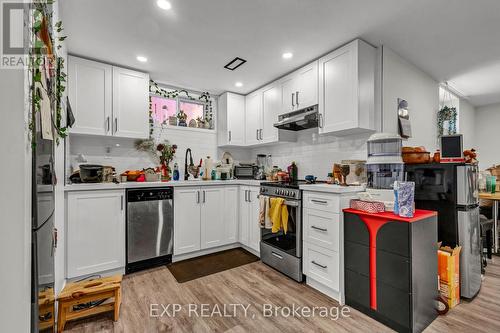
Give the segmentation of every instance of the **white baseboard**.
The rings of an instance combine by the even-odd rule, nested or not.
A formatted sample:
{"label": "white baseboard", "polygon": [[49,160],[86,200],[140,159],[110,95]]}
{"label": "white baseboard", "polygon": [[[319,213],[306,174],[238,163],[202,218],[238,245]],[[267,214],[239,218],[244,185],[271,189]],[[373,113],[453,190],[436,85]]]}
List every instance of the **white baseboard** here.
{"label": "white baseboard", "polygon": [[260,256],[259,252],[255,250],[240,243],[233,243],[226,245],[217,247],[198,251],[193,252],[179,255],[174,255],[172,259],[172,262],[178,262],[180,261],[197,257],[222,251],[240,247],[255,255],[260,258]]}
{"label": "white baseboard", "polygon": [[176,262],[201,256],[214,253],[239,247],[242,245],[238,243],[232,243],[234,244],[230,244],[217,247],[198,251],[188,253],[179,255],[174,255],[172,258],[172,262]]}

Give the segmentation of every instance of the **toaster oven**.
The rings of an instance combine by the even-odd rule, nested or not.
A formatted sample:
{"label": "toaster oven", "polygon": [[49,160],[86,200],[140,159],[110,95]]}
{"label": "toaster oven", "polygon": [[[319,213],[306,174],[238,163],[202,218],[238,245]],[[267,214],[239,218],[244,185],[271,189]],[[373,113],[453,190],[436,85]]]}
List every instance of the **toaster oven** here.
{"label": "toaster oven", "polygon": [[234,177],[237,179],[254,179],[255,174],[257,170],[257,166],[253,165],[246,165],[242,166],[240,165],[236,165],[234,171]]}

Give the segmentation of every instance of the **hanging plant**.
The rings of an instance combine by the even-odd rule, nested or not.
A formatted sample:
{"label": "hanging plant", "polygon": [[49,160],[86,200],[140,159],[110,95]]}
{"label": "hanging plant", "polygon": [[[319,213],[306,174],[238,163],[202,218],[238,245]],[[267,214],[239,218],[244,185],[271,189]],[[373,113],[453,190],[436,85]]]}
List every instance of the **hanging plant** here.
{"label": "hanging plant", "polygon": [[451,107],[445,106],[441,108],[438,113],[437,120],[438,133],[438,137],[440,137],[444,134],[445,126],[445,122],[447,122],[447,130],[448,134],[456,134],[457,130],[456,126],[457,118],[457,112],[456,107]]}
{"label": "hanging plant", "polygon": [[[62,42],[68,37],[60,35],[63,31],[62,20],[54,24],[56,32],[52,30],[53,16],[51,5],[56,1],[50,0],[34,2],[33,20],[31,26],[31,41],[33,46],[30,50],[29,58],[30,60],[28,70],[30,74],[31,82],[30,86],[31,98],[31,114],[29,126],[30,132],[34,133],[34,125],[37,113],[41,112],[41,103],[43,94],[49,101],[53,131],[58,145],[59,139],[67,137],[67,127],[62,127],[62,100],[66,85],[66,74],[64,70],[64,59],[56,54],[62,47]],[[36,136],[31,135],[32,146],[36,146]],[[42,94],[41,88],[46,93]]]}

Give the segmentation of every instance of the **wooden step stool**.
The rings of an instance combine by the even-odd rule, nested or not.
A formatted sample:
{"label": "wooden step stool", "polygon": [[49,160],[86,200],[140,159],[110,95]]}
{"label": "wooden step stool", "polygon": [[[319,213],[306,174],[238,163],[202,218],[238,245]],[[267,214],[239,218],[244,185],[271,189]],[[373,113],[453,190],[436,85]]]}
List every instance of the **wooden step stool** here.
{"label": "wooden step stool", "polygon": [[[121,287],[122,275],[116,275],[114,276],[78,282],[71,282],[67,284],[58,296],[59,307],[58,305],[58,317],[57,332],[62,332],[67,321],[78,319],[110,311],[114,311],[114,321],[118,321],[121,301]],[[76,310],[72,309],[77,305],[110,298],[114,299],[111,301],[107,301],[99,305],[86,309]]]}

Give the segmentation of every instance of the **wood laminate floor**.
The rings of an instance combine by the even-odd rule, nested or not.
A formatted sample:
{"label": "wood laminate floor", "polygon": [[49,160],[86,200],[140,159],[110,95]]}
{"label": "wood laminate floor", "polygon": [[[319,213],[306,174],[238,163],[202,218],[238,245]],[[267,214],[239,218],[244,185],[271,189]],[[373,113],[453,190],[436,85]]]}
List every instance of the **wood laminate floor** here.
{"label": "wood laminate floor", "polygon": [[[275,271],[260,261],[181,284],[177,283],[168,269],[163,267],[137,273],[124,277],[122,306],[119,322],[113,322],[110,315],[105,315],[68,323],[65,332],[152,332],[229,332],[233,333],[248,332],[393,332],[389,328],[351,308],[349,317],[341,317],[335,320],[318,316],[297,318],[279,316],[263,317],[263,304],[289,307],[293,305],[313,307],[339,307],[338,303],[304,284],[299,284]],[[463,302],[446,315],[438,317],[425,331],[425,333],[460,332],[500,332],[500,257],[494,257],[495,262],[490,263],[479,295],[471,302]],[[207,318],[197,317],[196,313],[201,314],[201,304],[219,305],[236,303],[249,305],[248,316],[244,317],[242,308],[236,317],[217,317]],[[182,304],[183,308],[175,317],[149,317],[150,304],[162,304],[166,305],[174,303]],[[190,303],[194,304],[190,317],[188,309]],[[229,308],[225,315],[230,315],[234,312]],[[193,312],[196,304],[198,312]]]}

